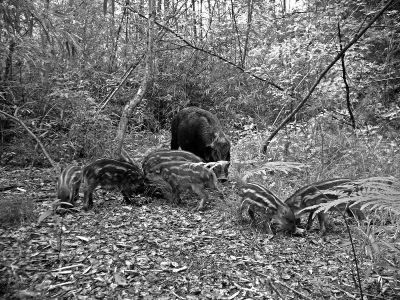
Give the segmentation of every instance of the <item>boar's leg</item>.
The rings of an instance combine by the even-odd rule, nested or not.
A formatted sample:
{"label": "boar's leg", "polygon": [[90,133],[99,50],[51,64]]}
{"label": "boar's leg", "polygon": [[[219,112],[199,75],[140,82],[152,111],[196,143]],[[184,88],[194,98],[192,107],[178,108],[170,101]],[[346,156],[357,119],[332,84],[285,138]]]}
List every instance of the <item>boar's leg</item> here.
{"label": "boar's leg", "polygon": [[179,186],[177,183],[176,179],[172,176],[171,175],[170,179],[174,179],[166,183],[165,186],[163,189],[163,195],[168,201],[172,203],[179,204],[181,203],[180,193]]}
{"label": "boar's leg", "polygon": [[255,206],[248,203],[248,201],[244,200],[243,200],[239,209],[238,212],[239,221],[243,222],[243,213],[245,210],[247,214],[250,218],[251,225],[253,225],[255,221],[255,216],[254,209],[256,208]]}
{"label": "boar's leg", "polygon": [[199,204],[195,210],[197,211],[202,210],[207,199],[207,197],[202,188],[199,184],[191,184],[191,188],[193,192],[197,194],[200,198],[201,199]]}
{"label": "boar's leg", "polygon": [[326,233],[326,217],[325,213],[321,212],[317,214],[320,226],[320,233],[323,237]]}
{"label": "boar's leg", "polygon": [[86,211],[92,208],[93,206],[93,192],[96,187],[97,186],[93,184],[91,185],[86,186],[86,188],[84,192],[84,198],[83,200],[84,204],[83,209]]}
{"label": "boar's leg", "polygon": [[314,212],[312,211],[311,211],[308,217],[307,226],[306,224],[306,229],[307,231],[310,230],[311,227],[313,222],[313,216]]}
{"label": "boar's leg", "polygon": [[254,221],[255,223],[255,211],[254,213],[255,206],[253,205],[249,205],[247,210],[247,214],[248,214],[253,224]]}
{"label": "boar's leg", "polygon": [[238,213],[238,218],[239,222],[243,222],[243,211],[246,209],[248,209],[248,205],[246,205],[246,201],[241,200],[243,201],[242,202],[239,208],[238,207],[237,215]]}
{"label": "boar's leg", "polygon": [[79,198],[79,184],[77,187],[76,185],[73,189],[73,193],[71,199],[72,200],[71,203],[72,204],[75,206],[75,204]]}
{"label": "boar's leg", "polygon": [[123,194],[123,199],[124,203],[128,204],[132,204],[132,202],[130,198],[130,194],[129,191],[128,191],[124,189],[122,189],[121,192],[122,196]]}
{"label": "boar's leg", "polygon": [[[326,231],[326,217],[325,213],[321,212],[317,214],[318,219],[320,227],[320,231],[321,235],[325,235]],[[313,221],[313,213],[312,211],[309,215],[308,221],[307,223],[306,230],[308,230],[311,228]]]}
{"label": "boar's leg", "polygon": [[172,201],[172,202],[177,204],[181,204],[181,199],[179,190],[176,188],[177,189],[173,189],[173,190],[170,194],[170,201]]}

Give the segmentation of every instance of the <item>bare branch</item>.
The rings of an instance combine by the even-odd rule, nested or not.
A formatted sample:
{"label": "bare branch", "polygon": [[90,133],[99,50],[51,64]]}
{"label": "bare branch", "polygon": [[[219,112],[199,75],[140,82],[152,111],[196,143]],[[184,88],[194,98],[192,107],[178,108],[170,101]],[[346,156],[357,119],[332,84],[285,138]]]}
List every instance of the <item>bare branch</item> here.
{"label": "bare branch", "polygon": [[0,111],[1,115],[2,114],[13,121],[21,125],[28,133],[28,134],[32,136],[41,148],[41,149],[43,153],[50,163],[54,168],[58,167],[59,166],[55,163],[46,150],[44,146],[35,134],[27,127],[23,121],[18,118],[11,115],[1,110]]}
{"label": "bare branch", "polygon": [[144,54],[136,63],[131,65],[130,67],[125,73],[121,79],[120,82],[117,87],[114,88],[105,98],[98,106],[99,106],[98,111],[99,112],[103,109],[116,93],[125,82],[130,75],[135,69],[139,64],[144,56]]}
{"label": "bare branch", "polygon": [[[346,101],[347,107],[352,125],[353,129],[356,129],[355,121],[353,113],[351,108],[350,95],[349,87],[347,82],[347,78],[345,64],[344,57],[345,59],[345,55],[344,53],[341,57],[342,73],[343,80],[345,85],[346,95]],[[340,23],[338,21],[338,34],[340,50],[342,50],[342,43],[340,27]]]}
{"label": "bare branch", "polygon": [[[244,68],[225,58],[220,55],[213,52],[212,51],[200,48],[194,45],[188,41],[180,35],[168,27],[156,21],[154,23],[168,32],[172,34],[180,40],[186,45],[191,48],[195,50],[203,52],[224,62],[234,67],[242,72],[247,74],[254,78],[255,78],[264,82],[272,86],[281,91],[284,91],[284,88],[273,82],[263,78],[244,69]],[[148,19],[147,18],[147,17],[139,12],[135,9],[132,7],[128,6],[127,8],[142,18]]]}

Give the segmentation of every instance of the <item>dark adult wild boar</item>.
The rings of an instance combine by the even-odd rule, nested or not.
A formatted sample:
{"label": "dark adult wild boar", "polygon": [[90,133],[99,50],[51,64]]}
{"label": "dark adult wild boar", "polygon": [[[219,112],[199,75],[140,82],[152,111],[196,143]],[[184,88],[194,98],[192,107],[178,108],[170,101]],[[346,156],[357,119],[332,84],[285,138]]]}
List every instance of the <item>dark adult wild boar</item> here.
{"label": "dark adult wild boar", "polygon": [[[220,123],[216,116],[210,112],[197,107],[187,107],[178,112],[176,116],[173,118],[171,126],[171,149],[174,150],[181,148],[183,150],[189,151],[204,159],[205,162],[230,161],[230,142],[229,140],[223,131]],[[223,171],[221,173],[220,179],[227,179],[229,164],[226,164]]]}

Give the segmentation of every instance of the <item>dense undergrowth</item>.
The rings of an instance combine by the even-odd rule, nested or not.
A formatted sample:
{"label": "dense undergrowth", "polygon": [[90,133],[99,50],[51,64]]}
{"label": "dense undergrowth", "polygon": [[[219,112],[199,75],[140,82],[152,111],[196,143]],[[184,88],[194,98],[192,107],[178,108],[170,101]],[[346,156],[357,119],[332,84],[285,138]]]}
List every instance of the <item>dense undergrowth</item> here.
{"label": "dense undergrowth", "polygon": [[[260,154],[260,150],[268,133],[256,131],[251,125],[248,130],[236,130],[231,128],[230,135],[232,139],[232,162],[230,172],[231,182],[236,182],[245,176],[247,181],[261,183],[284,200],[299,187],[319,180],[340,177],[349,177],[353,179],[361,179],[366,177],[393,176],[400,179],[400,155],[398,139],[387,139],[375,131],[362,130],[352,131],[338,124],[324,127],[327,123],[323,115],[303,124],[292,124],[270,144],[267,155]],[[371,267],[364,276],[383,275],[388,268],[399,270],[398,262],[395,258],[399,253],[399,237],[400,223],[398,205],[392,209],[375,209],[367,212],[367,220],[353,224],[352,235],[358,246],[357,253],[359,261],[372,261]],[[158,134],[142,132],[132,132],[126,139],[125,147],[133,159],[140,163],[145,153],[160,147],[168,148],[169,140],[169,132],[163,131]],[[0,217],[3,224],[26,224],[37,219],[38,211],[34,209],[35,204],[30,197],[20,196],[14,199],[2,201],[3,207]],[[87,158],[77,160],[81,163],[85,163],[97,157],[106,157],[110,155],[113,146],[111,128],[98,128],[94,136],[84,135],[89,141],[91,151]],[[218,209],[231,221],[236,222],[238,202],[228,202],[223,205],[218,205]],[[236,189],[225,189],[225,195],[227,199],[237,198]],[[3,177],[1,185],[13,184],[18,186],[19,182],[9,182]],[[335,219],[344,229],[345,223],[339,219]],[[10,165],[5,167],[8,172],[12,172],[13,167]],[[72,158],[67,156],[63,161],[67,162]],[[52,174],[54,182],[58,174]],[[274,166],[273,162],[281,162]],[[293,166],[292,163],[300,163]]]}

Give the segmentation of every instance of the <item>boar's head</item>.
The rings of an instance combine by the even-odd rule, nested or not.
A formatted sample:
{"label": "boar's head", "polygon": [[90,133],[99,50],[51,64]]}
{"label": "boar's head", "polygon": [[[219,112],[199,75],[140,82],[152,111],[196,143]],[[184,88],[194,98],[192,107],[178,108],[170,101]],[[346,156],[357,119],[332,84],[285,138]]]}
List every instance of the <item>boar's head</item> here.
{"label": "boar's head", "polygon": [[[204,158],[206,162],[230,161],[230,142],[227,138],[222,132],[217,132],[213,140],[205,149],[205,153]],[[219,179],[226,179],[228,175],[229,162],[228,164],[223,165],[222,169],[218,171],[218,166],[215,171]]]}

